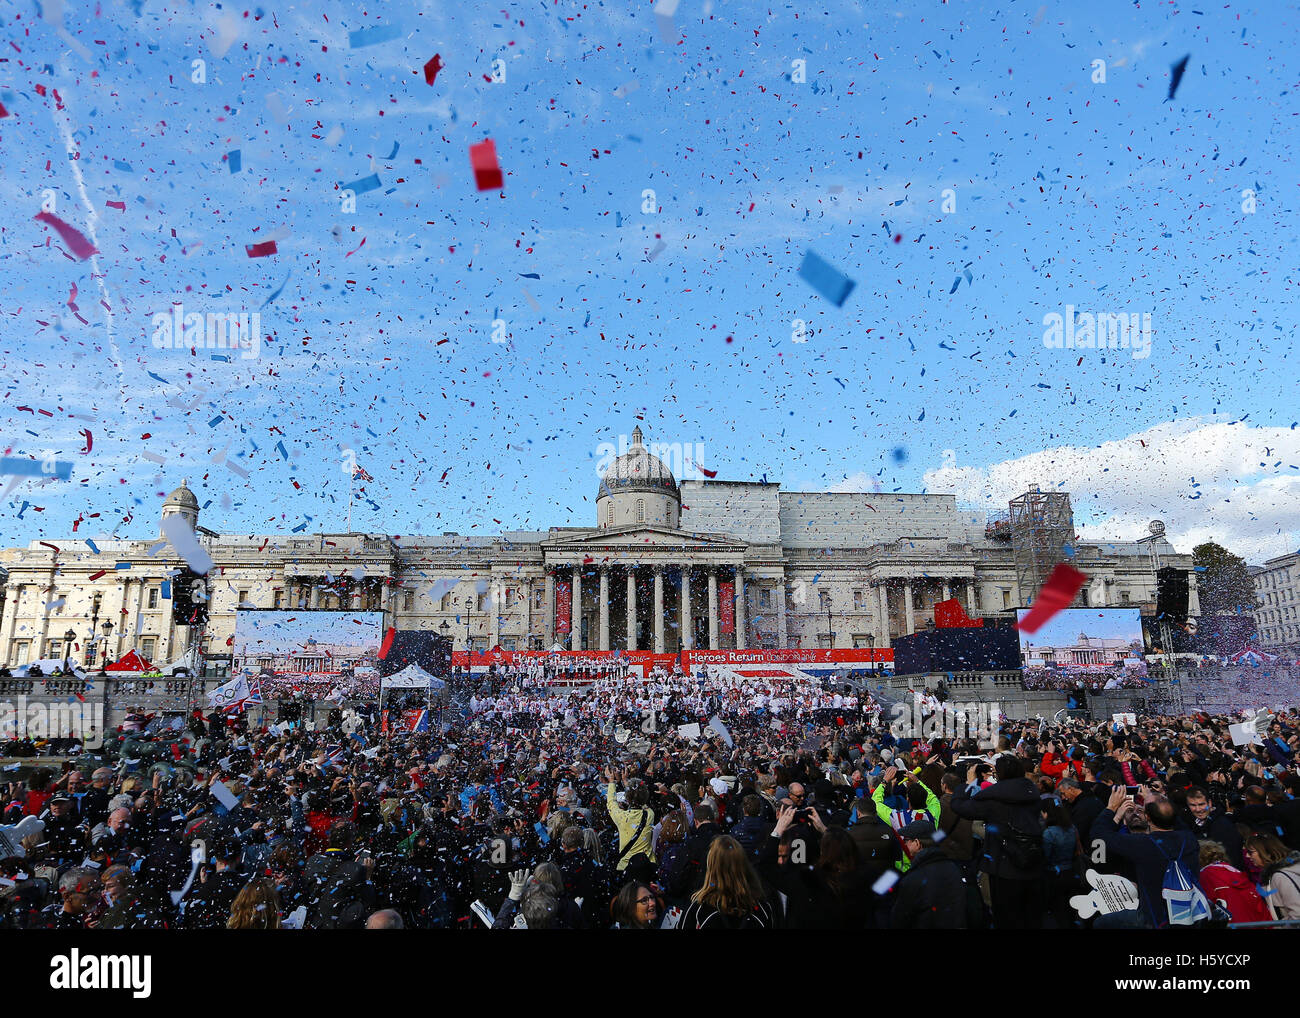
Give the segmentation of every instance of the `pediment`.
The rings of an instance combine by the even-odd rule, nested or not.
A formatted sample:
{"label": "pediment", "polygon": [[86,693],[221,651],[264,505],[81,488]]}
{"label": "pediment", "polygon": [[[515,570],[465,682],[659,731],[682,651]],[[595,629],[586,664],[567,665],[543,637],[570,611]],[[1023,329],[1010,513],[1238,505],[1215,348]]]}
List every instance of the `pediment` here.
{"label": "pediment", "polygon": [[698,549],[702,551],[743,551],[747,545],[743,540],[726,535],[693,533],[661,526],[629,525],[559,535],[543,540],[542,545],[543,551],[556,552],[565,550],[618,549],[643,549],[647,548]]}

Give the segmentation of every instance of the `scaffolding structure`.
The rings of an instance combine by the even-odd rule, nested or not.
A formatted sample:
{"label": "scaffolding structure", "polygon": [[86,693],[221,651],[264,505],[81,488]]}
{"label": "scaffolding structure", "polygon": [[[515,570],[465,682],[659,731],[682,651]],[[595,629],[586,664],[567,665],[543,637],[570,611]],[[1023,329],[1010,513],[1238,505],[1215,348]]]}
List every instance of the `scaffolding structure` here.
{"label": "scaffolding structure", "polygon": [[1066,558],[1066,546],[1073,546],[1075,535],[1072,511],[1069,494],[1062,492],[1041,492],[1036,485],[1009,503],[1011,542],[1018,583],[1022,601],[1027,604],[1032,602],[1055,566]]}

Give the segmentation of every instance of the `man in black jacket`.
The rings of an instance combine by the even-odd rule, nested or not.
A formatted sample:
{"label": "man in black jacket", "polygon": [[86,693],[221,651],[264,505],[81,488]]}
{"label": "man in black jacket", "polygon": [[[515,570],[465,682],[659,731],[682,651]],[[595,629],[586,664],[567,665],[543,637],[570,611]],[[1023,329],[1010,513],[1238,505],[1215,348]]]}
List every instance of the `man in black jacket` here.
{"label": "man in black jacket", "polygon": [[308,895],[308,922],[314,928],[345,929],[360,929],[369,915],[375,910],[376,897],[370,878],[374,863],[372,857],[358,862],[353,849],[356,827],[349,821],[340,821],[330,829],[328,850],[311,857],[304,868],[303,879]]}
{"label": "man in black jacket", "polygon": [[1205,789],[1196,785],[1186,793],[1186,807],[1180,818],[1183,826],[1194,834],[1198,841],[1211,840],[1223,845],[1231,865],[1239,867],[1243,861],[1243,845],[1241,837],[1233,820],[1214,808]]}
{"label": "man in black jacket", "polygon": [[1086,843],[1094,822],[1105,804],[1097,796],[1084,789],[1080,782],[1072,778],[1065,778],[1058,785],[1056,791],[1065,804],[1078,835],[1085,848],[1090,850],[1090,846]]}
{"label": "man in black jacket", "polygon": [[911,860],[911,867],[894,889],[890,926],[894,929],[967,929],[967,890],[959,867],[933,841],[935,827],[926,819],[917,819],[908,824],[899,832],[905,850]]}
{"label": "man in black jacket", "polygon": [[236,868],[239,851],[237,843],[223,832],[208,843],[208,852],[216,867],[210,871],[205,869],[185,900],[183,923],[184,929],[224,929],[229,921],[234,901],[247,882],[247,878]]}
{"label": "man in black jacket", "polygon": [[[986,821],[985,852],[980,868],[989,875],[994,928],[1040,929],[1044,907],[1042,899],[1043,855],[1040,815],[1041,801],[1039,789],[1024,774],[1023,764],[1016,756],[1004,755],[997,758],[995,769],[998,782],[971,797],[969,787],[954,794],[951,803],[953,813],[968,819]],[[968,770],[968,783],[975,780],[975,765]]]}
{"label": "man in black jacket", "polygon": [[741,806],[743,816],[730,832],[747,852],[752,862],[757,862],[761,847],[765,844],[765,839],[770,835],[774,825],[765,821],[762,816],[763,802],[759,795],[752,793],[744,796]]}
{"label": "man in black jacket", "polygon": [[692,874],[691,885],[692,892],[703,886],[707,858],[710,847],[714,839],[724,832],[716,822],[713,807],[705,802],[694,808],[695,829],[688,835],[686,842],[688,859],[687,870]]}

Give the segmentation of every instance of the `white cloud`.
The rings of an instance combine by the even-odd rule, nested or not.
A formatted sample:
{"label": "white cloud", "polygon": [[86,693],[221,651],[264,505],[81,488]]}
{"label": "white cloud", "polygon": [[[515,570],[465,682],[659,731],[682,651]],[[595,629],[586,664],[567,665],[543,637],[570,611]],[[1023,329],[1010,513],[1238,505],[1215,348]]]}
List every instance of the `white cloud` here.
{"label": "white cloud", "polygon": [[1254,563],[1295,549],[1300,533],[1300,428],[1255,426],[1203,418],[1170,421],[1097,447],[1059,446],[983,467],[960,467],[950,463],[924,474],[927,491],[956,494],[959,502],[1001,507],[1032,485],[1070,493],[1078,532],[1084,540],[1135,539],[1146,535],[1149,520],[1164,519],[1170,539],[1181,552],[1207,540],[1215,540]]}

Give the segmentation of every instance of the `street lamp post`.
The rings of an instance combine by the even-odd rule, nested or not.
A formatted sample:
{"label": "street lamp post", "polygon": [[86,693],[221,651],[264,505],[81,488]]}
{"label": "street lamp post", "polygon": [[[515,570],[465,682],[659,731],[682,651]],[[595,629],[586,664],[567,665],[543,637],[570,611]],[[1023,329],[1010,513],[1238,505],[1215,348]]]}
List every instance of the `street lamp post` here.
{"label": "street lamp post", "polygon": [[64,658],[63,671],[66,673],[69,669],[69,662],[72,649],[76,636],[75,632],[69,628],[64,635]]}
{"label": "street lamp post", "polygon": [[449,633],[450,635],[451,626],[445,618],[439,627],[440,632],[445,639],[450,639]]}
{"label": "street lamp post", "polygon": [[102,654],[99,659],[100,669],[105,675],[101,694],[103,706],[103,715],[107,722],[109,715],[108,705],[109,693],[109,682],[107,678],[106,667],[111,636],[114,626],[113,621],[105,621],[101,626],[104,637],[104,645]]}
{"label": "street lamp post", "polygon": [[833,649],[834,645],[834,637],[832,621],[832,610],[830,602],[828,600],[827,607],[828,631],[828,638],[829,640],[828,647]]}

